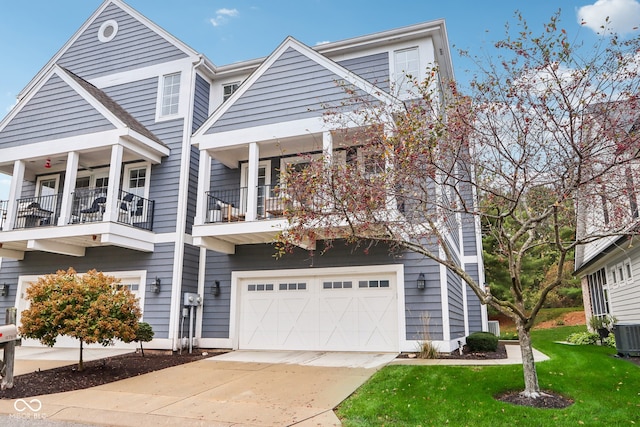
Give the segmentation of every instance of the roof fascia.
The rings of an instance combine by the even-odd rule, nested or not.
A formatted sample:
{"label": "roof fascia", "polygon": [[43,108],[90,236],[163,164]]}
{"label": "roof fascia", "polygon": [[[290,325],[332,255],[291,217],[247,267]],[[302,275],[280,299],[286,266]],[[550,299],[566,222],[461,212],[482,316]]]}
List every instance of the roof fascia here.
{"label": "roof fascia", "polygon": [[[107,7],[112,3],[134,17],[166,40],[185,52],[189,56],[194,57],[194,62],[201,56],[194,50],[148,19],[121,0],[105,0],[64,45],[45,65],[34,77],[17,96],[20,101],[31,89],[35,85],[46,75],[48,70],[64,55],[69,48],[87,29]],[[207,60],[210,64],[212,62]]]}
{"label": "roof fascia", "polygon": [[290,36],[288,36],[253,72],[240,86],[236,92],[212,114],[194,134],[194,136],[203,135],[210,127],[214,123],[237,101],[273,64],[290,47],[309,58],[311,60],[323,66],[332,72],[380,101],[399,108],[403,105],[401,101],[380,89],[364,79],[317,52]]}

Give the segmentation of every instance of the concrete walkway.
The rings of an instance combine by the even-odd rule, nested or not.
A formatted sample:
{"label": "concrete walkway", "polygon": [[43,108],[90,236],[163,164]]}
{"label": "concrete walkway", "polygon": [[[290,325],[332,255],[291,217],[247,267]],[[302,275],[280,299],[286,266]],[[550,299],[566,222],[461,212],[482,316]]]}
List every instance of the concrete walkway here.
{"label": "concrete walkway", "polygon": [[[94,425],[123,426],[221,426],[339,426],[340,422],[333,412],[334,408],[365,382],[379,369],[387,364],[469,364],[458,360],[439,360],[396,359],[394,354],[305,352],[260,352],[234,351],[226,354],[83,390],[16,400],[0,400],[0,421],[0,425],[33,425],[51,426]],[[16,371],[29,372],[48,365],[75,363],[78,353],[25,351],[21,349],[16,362]],[[510,344],[507,348],[508,359],[471,361],[475,364],[496,364],[519,363],[519,346]],[[536,351],[536,360],[544,360],[545,356]],[[58,360],[64,355],[72,360]]]}

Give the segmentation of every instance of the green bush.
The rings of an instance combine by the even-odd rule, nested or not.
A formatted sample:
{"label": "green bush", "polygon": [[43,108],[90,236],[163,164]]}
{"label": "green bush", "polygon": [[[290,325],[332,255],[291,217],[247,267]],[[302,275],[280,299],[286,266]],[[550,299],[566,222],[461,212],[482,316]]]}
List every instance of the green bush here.
{"label": "green bush", "polygon": [[567,342],[579,345],[596,345],[600,338],[599,334],[586,331],[582,332],[577,332],[572,334],[567,337]]}
{"label": "green bush", "polygon": [[488,332],[474,332],[468,336],[466,340],[469,351],[496,351],[498,346],[498,337]]}
{"label": "green bush", "polygon": [[502,340],[519,340],[519,338],[517,332],[503,332],[502,334],[501,332],[499,339]]}
{"label": "green bush", "polygon": [[603,339],[603,345],[614,348],[616,348],[615,334],[610,334],[610,335]]}

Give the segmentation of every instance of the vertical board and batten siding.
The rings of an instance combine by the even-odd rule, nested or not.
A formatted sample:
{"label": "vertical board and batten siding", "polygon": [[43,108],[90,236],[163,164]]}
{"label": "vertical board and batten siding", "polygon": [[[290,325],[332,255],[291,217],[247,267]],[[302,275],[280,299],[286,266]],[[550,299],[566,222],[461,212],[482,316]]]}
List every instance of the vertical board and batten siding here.
{"label": "vertical board and batten siding", "polygon": [[0,133],[0,148],[9,148],[34,143],[87,134],[115,129],[115,126],[111,123],[58,76],[54,73],[51,77],[5,127]]}
{"label": "vertical board and batten siding", "polygon": [[155,201],[154,220],[153,231],[157,233],[172,232],[176,231],[176,219],[178,203],[178,195],[180,178],[181,156],[183,140],[183,128],[184,120],[180,118],[156,123],[155,116],[158,85],[158,78],[151,78],[138,81],[104,88],[103,91],[108,95],[155,135],[166,145],[170,148],[170,155],[162,160],[161,164],[153,165],[151,173],[149,198]]}
{"label": "vertical board and batten siding", "polygon": [[380,89],[388,93],[390,92],[390,79],[389,56],[387,52],[380,53],[341,61],[337,61],[338,64],[371,83]]}
{"label": "vertical board and batten siding", "polygon": [[[229,338],[231,278],[232,271],[272,270],[289,269],[301,269],[331,267],[344,267],[362,265],[374,265],[400,263],[389,254],[388,248],[380,246],[374,247],[368,255],[363,255],[361,249],[354,249],[337,242],[335,247],[324,254],[312,256],[308,251],[299,249],[292,254],[288,254],[278,260],[274,259],[275,249],[273,245],[236,245],[236,255],[226,255],[208,251],[206,264],[205,283],[212,283],[218,279],[221,284],[221,293],[219,297],[205,299],[203,311],[203,338]],[[318,242],[317,255],[322,251],[322,242]]]}
{"label": "vertical board and batten siding", "polygon": [[466,336],[465,331],[464,306],[462,283],[462,279],[450,270],[447,269],[448,308],[449,314],[450,340]]}
{"label": "vertical board and batten siding", "polygon": [[[110,4],[89,26],[64,53],[57,62],[85,79],[90,79],[110,74],[116,72],[123,72],[179,59],[186,58],[188,55],[115,5]],[[109,19],[115,20],[118,25],[118,31],[116,35],[111,41],[103,43],[98,38],[98,32],[102,24]]]}
{"label": "vertical board and batten siding", "polygon": [[[465,290],[467,298],[467,305],[469,328],[470,333],[483,330],[482,317],[482,305],[478,297],[469,286],[465,286]],[[473,263],[471,264],[465,264],[465,270],[473,279],[477,283],[479,283],[478,264]]]}
{"label": "vertical board and batten siding", "polygon": [[196,74],[194,101],[193,110],[193,119],[191,131],[193,133],[205,122],[209,115],[209,104],[211,87],[209,83],[203,78],[200,75]]}
{"label": "vertical board and batten siding", "polygon": [[[289,47],[271,66],[222,116],[205,134],[209,134],[314,117],[320,117],[328,106],[338,107],[344,101],[351,98],[339,84],[346,76],[338,76],[294,49]],[[365,96],[362,91],[356,90],[358,96]]]}
{"label": "vertical board and batten siding", "polygon": [[[61,269],[65,270],[72,266],[79,273],[93,269],[112,272],[120,271],[147,270],[147,277],[144,312],[143,317],[153,328],[156,338],[167,338],[169,330],[169,317],[171,296],[174,247],[173,243],[155,244],[155,249],[153,253],[144,253],[116,247],[92,248],[87,248],[85,256],[79,258],[40,252],[26,252],[24,261],[15,261],[4,259],[0,273],[0,282],[13,284],[10,288],[9,296],[5,298],[0,298],[0,312],[4,313],[6,308],[15,306],[18,276],[52,274]],[[155,277],[161,278],[161,292],[157,295],[151,291],[149,284]]]}
{"label": "vertical board and batten siding", "polygon": [[[183,269],[182,276],[182,293],[188,292],[191,293],[198,293],[198,287],[199,259],[200,248],[185,244],[184,249]],[[205,294],[208,286],[205,283]]]}

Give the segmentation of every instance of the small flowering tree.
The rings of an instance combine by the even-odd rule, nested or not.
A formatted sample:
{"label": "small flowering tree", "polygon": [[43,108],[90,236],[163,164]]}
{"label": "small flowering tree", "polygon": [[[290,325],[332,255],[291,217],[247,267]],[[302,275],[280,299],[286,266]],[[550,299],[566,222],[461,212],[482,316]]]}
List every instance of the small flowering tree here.
{"label": "small flowering tree", "polygon": [[60,335],[76,338],[80,341],[80,350],[78,370],[83,371],[83,343],[99,343],[104,346],[111,345],[116,338],[128,343],[135,339],[141,312],[136,298],[128,288],[118,286],[120,280],[92,269],[84,274],[78,274],[72,267],[40,278],[25,291],[31,307],[21,312],[21,324],[19,331],[23,337],[37,339],[45,345],[53,346]]}
{"label": "small flowering tree", "polygon": [[[637,233],[638,211],[635,183],[640,182],[640,109],[638,97],[640,93],[640,37],[622,41],[616,35],[599,39],[591,50],[570,42],[565,31],[558,27],[558,14],[544,27],[541,36],[534,35],[520,15],[517,35],[497,42],[495,55],[488,55],[478,62],[478,72],[467,95],[458,92],[454,82],[440,82],[435,68],[424,81],[414,81],[415,100],[398,106],[372,102],[353,91],[353,103],[328,110],[325,118],[344,156],[326,152],[320,157],[309,157],[308,166],[288,169],[281,189],[287,202],[288,228],[279,236],[278,255],[284,255],[296,247],[313,248],[314,241],[323,239],[328,250],[337,238],[362,245],[364,249],[381,242],[394,251],[413,251],[439,263],[460,277],[484,303],[515,320],[523,358],[524,396],[533,400],[541,396],[529,333],[548,294],[563,282],[565,268],[587,243]],[[506,261],[512,298],[499,298],[465,271],[454,249],[459,227],[470,223],[483,226],[483,232],[492,236],[495,249]],[[541,250],[554,252],[557,267],[530,301],[523,276],[523,260]]]}

